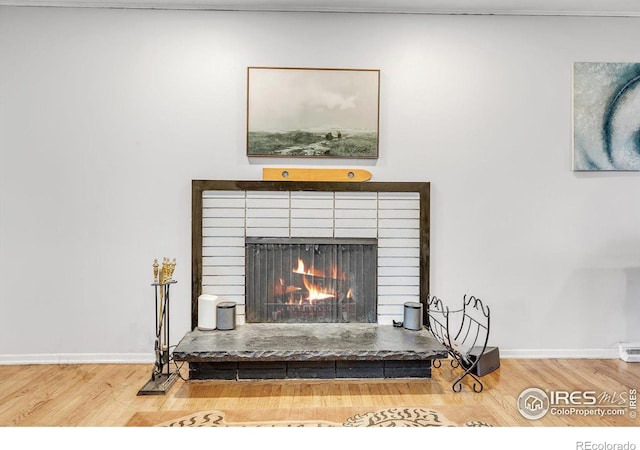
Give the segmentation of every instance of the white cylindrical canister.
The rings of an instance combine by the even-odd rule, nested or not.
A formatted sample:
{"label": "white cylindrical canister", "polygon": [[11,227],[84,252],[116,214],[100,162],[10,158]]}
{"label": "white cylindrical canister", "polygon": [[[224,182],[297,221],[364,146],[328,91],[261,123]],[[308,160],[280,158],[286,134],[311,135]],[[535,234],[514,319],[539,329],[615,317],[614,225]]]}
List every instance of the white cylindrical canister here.
{"label": "white cylindrical canister", "polygon": [[198,297],[198,329],[203,330],[214,330],[216,326],[217,303],[219,302],[219,298],[215,295],[203,294]]}

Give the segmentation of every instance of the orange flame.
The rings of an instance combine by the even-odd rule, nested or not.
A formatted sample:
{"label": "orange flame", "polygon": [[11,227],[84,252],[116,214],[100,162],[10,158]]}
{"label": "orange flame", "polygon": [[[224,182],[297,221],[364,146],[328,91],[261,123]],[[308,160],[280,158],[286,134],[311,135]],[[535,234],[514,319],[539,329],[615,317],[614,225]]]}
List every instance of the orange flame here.
{"label": "orange flame", "polygon": [[324,277],[324,272],[321,271],[314,268],[313,266],[308,269],[306,269],[304,263],[302,259],[298,259],[298,265],[297,267],[293,269],[293,274],[294,273],[311,276]]}
{"label": "orange flame", "polygon": [[317,285],[312,283],[305,277],[304,282],[305,287],[309,293],[308,298],[309,301],[312,302],[316,300],[322,300],[335,297],[335,293],[333,293],[325,289],[324,289]]}

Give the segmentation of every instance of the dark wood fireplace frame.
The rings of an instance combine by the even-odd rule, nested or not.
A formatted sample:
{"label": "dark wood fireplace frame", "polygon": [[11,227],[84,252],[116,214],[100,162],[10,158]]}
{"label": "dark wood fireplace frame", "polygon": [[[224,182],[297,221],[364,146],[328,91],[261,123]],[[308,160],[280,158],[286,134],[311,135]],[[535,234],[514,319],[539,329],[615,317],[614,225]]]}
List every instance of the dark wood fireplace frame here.
{"label": "dark wood fireplace frame", "polygon": [[198,298],[202,292],[203,204],[202,191],[213,191],[218,190],[231,191],[312,191],[347,192],[415,192],[419,194],[420,214],[420,283],[419,290],[424,316],[423,322],[427,323],[429,284],[430,252],[430,182],[367,182],[361,183],[339,182],[251,181],[213,180],[192,180],[192,287],[191,310],[191,329],[197,328]]}

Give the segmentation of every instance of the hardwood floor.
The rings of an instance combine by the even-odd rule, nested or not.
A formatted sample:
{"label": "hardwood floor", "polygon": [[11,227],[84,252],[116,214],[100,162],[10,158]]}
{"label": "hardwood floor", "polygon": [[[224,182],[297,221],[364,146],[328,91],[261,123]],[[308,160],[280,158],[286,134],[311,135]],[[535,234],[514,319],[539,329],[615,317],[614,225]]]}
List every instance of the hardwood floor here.
{"label": "hardwood floor", "polygon": [[[279,410],[309,408],[421,406],[436,409],[457,407],[464,411],[484,411],[496,420],[495,426],[554,427],[577,426],[585,427],[640,426],[640,421],[629,408],[629,390],[640,388],[640,364],[613,360],[502,359],[500,370],[481,378],[486,387],[482,393],[474,393],[467,382],[461,394],[451,391],[451,382],[457,373],[445,362],[441,369],[433,369],[433,379],[359,380],[206,381],[186,382],[180,378],[165,396],[137,396],[137,391],[149,380],[151,365],[110,364],[0,366],[0,427],[52,426],[73,427],[122,427],[138,412],[218,410]],[[598,395],[616,395],[615,402],[625,397],[624,415],[610,416],[556,415],[549,413],[541,419],[533,421],[522,417],[516,406],[518,395],[529,386],[554,391],[594,391]]]}

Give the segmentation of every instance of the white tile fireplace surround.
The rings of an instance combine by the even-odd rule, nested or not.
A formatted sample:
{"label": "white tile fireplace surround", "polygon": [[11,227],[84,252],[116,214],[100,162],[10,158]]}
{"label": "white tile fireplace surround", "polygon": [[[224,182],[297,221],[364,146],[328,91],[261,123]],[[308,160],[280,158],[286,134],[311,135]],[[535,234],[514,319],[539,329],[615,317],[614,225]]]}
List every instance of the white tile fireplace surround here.
{"label": "white tile fireplace surround", "polygon": [[[412,186],[423,186],[422,192],[408,190],[405,183],[385,183],[380,190],[375,189],[374,183],[367,183],[369,190],[345,190],[347,183],[341,183],[338,189],[330,190],[322,183],[313,183],[319,190],[310,189],[303,183],[287,182],[263,185],[257,190],[233,187],[225,190],[226,182],[218,182],[215,189],[207,189],[206,182],[201,182],[196,190],[194,183],[194,196],[201,196],[193,205],[201,205],[201,237],[195,232],[198,225],[194,223],[194,287],[201,286],[199,292],[193,291],[193,300],[201,293],[217,295],[223,300],[236,302],[236,324],[245,323],[245,238],[376,238],[378,243],[377,280],[377,320],[379,324],[391,324],[393,320],[402,321],[404,302],[419,302],[423,291],[428,288],[428,210],[421,219],[421,195],[428,195],[428,183],[407,183]],[[201,241],[201,255],[195,248]],[[427,267],[421,271],[421,259]],[[426,279],[421,286],[421,272]],[[405,187],[394,191],[394,185]],[[427,227],[421,235],[421,227]]]}

